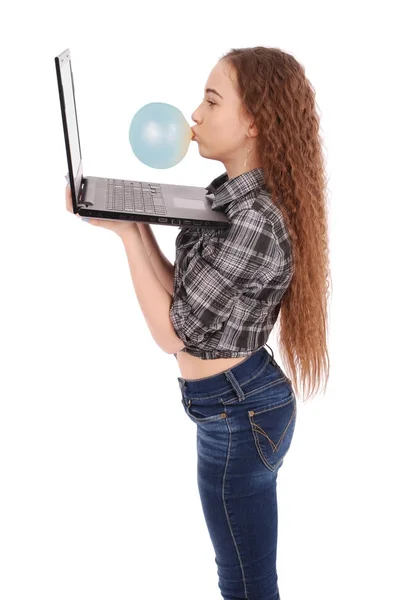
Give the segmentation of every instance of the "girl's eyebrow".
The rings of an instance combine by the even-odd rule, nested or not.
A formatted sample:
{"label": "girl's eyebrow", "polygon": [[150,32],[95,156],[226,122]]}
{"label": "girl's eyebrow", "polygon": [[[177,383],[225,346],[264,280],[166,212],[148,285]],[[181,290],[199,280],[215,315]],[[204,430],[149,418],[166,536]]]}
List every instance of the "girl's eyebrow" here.
{"label": "girl's eyebrow", "polygon": [[211,88],[206,88],[205,91],[206,94],[208,92],[216,94],[217,95],[221,98],[224,99],[215,89]]}

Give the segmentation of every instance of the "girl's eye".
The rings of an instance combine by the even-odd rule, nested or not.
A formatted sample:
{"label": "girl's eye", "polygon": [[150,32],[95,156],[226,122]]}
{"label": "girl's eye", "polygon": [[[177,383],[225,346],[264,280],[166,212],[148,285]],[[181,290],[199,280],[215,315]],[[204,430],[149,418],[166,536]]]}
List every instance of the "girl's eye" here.
{"label": "girl's eye", "polygon": [[206,101],[208,102],[210,106],[216,104],[208,100]]}

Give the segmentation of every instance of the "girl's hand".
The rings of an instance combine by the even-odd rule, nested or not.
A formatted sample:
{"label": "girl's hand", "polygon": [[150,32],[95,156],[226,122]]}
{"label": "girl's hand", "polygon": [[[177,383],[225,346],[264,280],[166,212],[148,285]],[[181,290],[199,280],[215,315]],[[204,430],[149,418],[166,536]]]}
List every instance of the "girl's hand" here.
{"label": "girl's hand", "polygon": [[[138,233],[136,234],[140,235],[136,222],[132,221],[102,219],[92,218],[85,217],[86,221],[87,222],[95,226],[102,227],[109,230],[114,232],[121,237],[129,232]],[[66,204],[66,209],[74,215],[73,210],[71,190],[69,184],[67,183],[65,194]],[[77,217],[82,218],[77,212],[76,214]]]}

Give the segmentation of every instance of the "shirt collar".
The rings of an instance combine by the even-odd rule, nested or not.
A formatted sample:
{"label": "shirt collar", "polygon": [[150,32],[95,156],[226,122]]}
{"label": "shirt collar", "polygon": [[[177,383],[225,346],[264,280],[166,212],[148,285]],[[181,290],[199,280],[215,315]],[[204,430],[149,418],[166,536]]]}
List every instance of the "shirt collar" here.
{"label": "shirt collar", "polygon": [[228,180],[228,174],[225,172],[213,180],[206,188],[207,191],[206,198],[212,201],[212,210],[219,209],[224,205],[234,200],[238,200],[244,197],[251,192],[265,186],[263,168],[255,168]]}

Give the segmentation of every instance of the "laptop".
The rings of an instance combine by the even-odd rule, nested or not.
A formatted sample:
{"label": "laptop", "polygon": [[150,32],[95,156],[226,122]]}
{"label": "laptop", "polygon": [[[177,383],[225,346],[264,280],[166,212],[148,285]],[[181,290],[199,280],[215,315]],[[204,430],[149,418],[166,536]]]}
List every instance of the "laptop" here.
{"label": "laptop", "polygon": [[184,227],[222,228],[229,227],[229,220],[222,210],[212,209],[213,194],[208,195],[206,188],[200,187],[168,184],[146,181],[126,180],[109,177],[84,176],[76,106],[74,84],[70,50],[67,49],[55,58],[55,62],[67,158],[71,192],[74,213],[84,216],[117,220],[129,220],[157,224]]}

